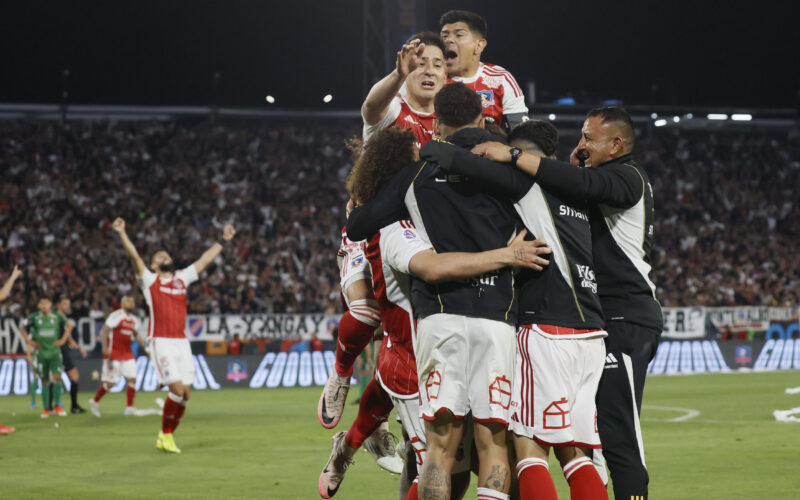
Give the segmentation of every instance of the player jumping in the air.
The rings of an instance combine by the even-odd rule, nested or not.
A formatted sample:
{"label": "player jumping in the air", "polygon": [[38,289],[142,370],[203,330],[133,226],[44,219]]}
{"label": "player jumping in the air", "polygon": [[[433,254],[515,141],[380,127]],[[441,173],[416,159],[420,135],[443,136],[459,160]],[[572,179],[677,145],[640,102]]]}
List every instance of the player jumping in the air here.
{"label": "player jumping in the air", "polygon": [[121,308],[110,314],[101,330],[103,361],[101,379],[102,383],[94,397],[89,402],[90,408],[95,417],[101,417],[98,404],[103,395],[115,385],[120,374],[126,379],[127,385],[126,392],[127,402],[124,414],[126,416],[135,414],[134,402],[136,377],[137,373],[135,360],[131,347],[131,341],[134,335],[142,346],[146,345],[139,332],[141,325],[140,319],[133,314],[135,303],[132,296],[124,296],[121,301]]}
{"label": "player jumping in the air", "polygon": [[481,96],[483,115],[488,122],[511,129],[518,124],[528,119],[528,109],[525,104],[525,98],[515,78],[506,70],[499,66],[481,62],[481,55],[487,44],[487,23],[479,14],[463,10],[451,10],[440,17],[441,36],[445,46],[445,59],[447,73],[451,81],[462,82]]}
{"label": "player jumping in the air", "polygon": [[38,305],[39,311],[30,315],[20,331],[27,342],[35,351],[35,370],[42,383],[42,393],[43,411],[40,417],[49,418],[51,411],[61,416],[68,415],[61,406],[52,407],[52,402],[60,401],[61,387],[62,358],[60,349],[67,341],[67,332],[64,328],[65,318],[52,310],[52,301],[48,298],[41,298]]}
{"label": "player jumping in the air", "polygon": [[[21,276],[22,272],[15,266],[8,279],[0,290],[0,303],[7,299],[16,280]],[[16,428],[0,424],[0,435],[10,434],[14,432]]]}
{"label": "player jumping in the air", "polygon": [[148,269],[125,231],[125,221],[118,217],[111,226],[120,236],[123,246],[131,261],[148,306],[149,315],[148,338],[153,360],[159,376],[159,383],[169,387],[169,393],[163,408],[162,425],[156,444],[157,449],[173,453],[180,453],[180,449],[176,446],[173,435],[185,411],[190,395],[190,387],[194,380],[195,370],[189,341],[185,334],[185,327],[187,311],[187,289],[223,250],[223,244],[232,240],[236,231],[230,224],[223,229],[222,243],[216,243],[191,265],[176,271],[174,261],[166,250],[158,250],[153,255]]}

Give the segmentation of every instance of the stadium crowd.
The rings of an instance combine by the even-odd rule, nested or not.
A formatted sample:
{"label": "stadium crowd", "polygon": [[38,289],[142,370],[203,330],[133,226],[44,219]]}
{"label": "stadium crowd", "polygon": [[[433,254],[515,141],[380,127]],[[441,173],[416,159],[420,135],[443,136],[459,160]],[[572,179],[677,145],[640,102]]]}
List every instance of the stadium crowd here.
{"label": "stadium crowd", "polygon": [[[132,271],[110,227],[116,215],[129,220],[131,236],[147,257],[162,246],[161,237],[180,242],[177,248],[166,248],[185,266],[216,238],[224,224],[234,222],[239,232],[234,249],[226,252],[224,268],[212,266],[207,280],[192,286],[189,312],[340,312],[336,256],[347,198],[342,187],[352,161],[343,141],[360,132],[357,120],[306,121],[212,125],[181,122],[74,122],[65,127],[50,121],[0,121],[0,170],[0,269],[7,274],[17,263],[24,272],[20,289],[0,310],[0,315],[19,315],[34,310],[39,294],[71,296],[76,315],[104,316],[117,307],[120,294],[137,289]],[[797,133],[717,132],[654,129],[641,132],[634,154],[649,172],[657,199],[653,275],[662,305],[795,305],[800,303],[800,263],[794,256],[793,242],[800,233],[800,213],[794,205],[800,180],[800,137]],[[562,130],[562,151],[568,152],[577,138],[577,130]],[[158,234],[157,227],[171,227],[169,235]]]}

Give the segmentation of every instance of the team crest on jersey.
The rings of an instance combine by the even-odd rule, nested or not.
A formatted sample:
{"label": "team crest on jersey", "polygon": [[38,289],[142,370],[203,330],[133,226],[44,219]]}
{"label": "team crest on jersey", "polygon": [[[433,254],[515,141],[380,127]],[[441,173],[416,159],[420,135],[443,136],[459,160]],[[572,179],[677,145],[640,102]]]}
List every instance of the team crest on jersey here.
{"label": "team crest on jersey", "polygon": [[416,239],[416,234],[411,231],[407,229],[405,229],[403,234],[404,236],[407,240],[411,240]]}
{"label": "team crest on jersey", "polygon": [[363,261],[363,257],[364,256],[360,255],[351,260],[351,267],[356,267],[360,265]]}
{"label": "team crest on jersey", "polygon": [[481,99],[481,105],[485,108],[492,106],[494,102],[494,92],[490,90],[478,90],[477,92]]}
{"label": "team crest on jersey", "polygon": [[552,402],[543,412],[543,427],[546,429],[562,429],[570,427],[570,413],[567,405],[569,401],[564,396],[560,400]]}

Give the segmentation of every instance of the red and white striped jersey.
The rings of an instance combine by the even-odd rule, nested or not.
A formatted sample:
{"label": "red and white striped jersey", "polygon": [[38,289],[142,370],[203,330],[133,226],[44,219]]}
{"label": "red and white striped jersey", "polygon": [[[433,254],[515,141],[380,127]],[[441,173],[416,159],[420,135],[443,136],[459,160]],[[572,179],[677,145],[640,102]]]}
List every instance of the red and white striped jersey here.
{"label": "red and white striped jersey", "polygon": [[374,125],[368,125],[364,122],[363,131],[363,139],[365,146],[371,137],[381,130],[391,126],[395,126],[411,130],[415,137],[417,146],[421,148],[426,143],[434,136],[433,123],[435,117],[435,113],[425,113],[418,111],[411,107],[401,95],[397,95],[393,99],[384,118]]}
{"label": "red and white striped jersey", "polygon": [[198,279],[198,274],[193,264],[185,269],[177,271],[168,279],[162,279],[156,274],[146,268],[139,280],[149,311],[148,338],[158,337],[165,338],[186,338],[185,329],[187,310],[187,290],[189,285]]}
{"label": "red and white striped jersey", "polygon": [[367,257],[372,270],[373,289],[379,306],[384,334],[384,340],[381,345],[377,370],[377,377],[382,386],[388,393],[400,398],[414,397],[418,393],[417,370],[414,352],[414,345],[416,333],[416,324],[411,303],[411,277],[409,273],[409,263],[412,257],[418,253],[432,248],[430,244],[420,237],[410,220],[403,220],[384,227],[367,242]]}
{"label": "red and white striped jersey", "polygon": [[125,310],[120,308],[111,313],[104,323],[112,331],[108,338],[110,357],[111,361],[122,361],[134,358],[131,346],[132,335],[141,327],[141,323],[138,317],[127,313]]}
{"label": "red and white striped jersey", "polygon": [[507,115],[519,113],[528,113],[523,93],[514,77],[506,70],[500,66],[486,63],[481,63],[476,74],[471,77],[449,77],[447,83],[460,82],[474,90],[480,95],[483,108],[483,116],[497,125],[503,125],[503,115]]}

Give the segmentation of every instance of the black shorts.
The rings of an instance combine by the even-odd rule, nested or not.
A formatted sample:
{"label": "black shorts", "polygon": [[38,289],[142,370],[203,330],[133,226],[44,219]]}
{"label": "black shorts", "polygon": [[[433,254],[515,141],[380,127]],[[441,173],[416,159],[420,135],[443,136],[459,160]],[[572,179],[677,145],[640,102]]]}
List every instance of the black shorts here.
{"label": "black shorts", "polygon": [[63,371],[68,372],[75,367],[71,357],[71,352],[70,354],[71,349],[66,345],[61,347],[63,363]]}

